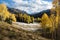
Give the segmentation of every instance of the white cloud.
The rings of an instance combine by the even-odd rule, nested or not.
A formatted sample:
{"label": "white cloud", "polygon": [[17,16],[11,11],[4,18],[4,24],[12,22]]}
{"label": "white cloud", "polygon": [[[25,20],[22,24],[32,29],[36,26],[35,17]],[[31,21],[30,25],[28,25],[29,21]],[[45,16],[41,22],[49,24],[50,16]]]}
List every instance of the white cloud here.
{"label": "white cloud", "polygon": [[15,4],[15,8],[26,11],[29,13],[39,12],[43,10],[50,9],[51,9],[52,5],[52,2],[45,1],[41,0],[29,0],[31,1],[24,0],[26,1],[20,0],[13,0],[13,2],[15,2],[14,6]]}

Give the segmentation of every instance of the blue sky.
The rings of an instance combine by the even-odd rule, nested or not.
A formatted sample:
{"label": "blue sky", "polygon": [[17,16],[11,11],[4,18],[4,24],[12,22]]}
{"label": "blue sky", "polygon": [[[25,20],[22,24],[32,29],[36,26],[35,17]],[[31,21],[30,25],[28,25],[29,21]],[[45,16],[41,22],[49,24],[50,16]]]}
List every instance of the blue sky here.
{"label": "blue sky", "polygon": [[0,0],[0,3],[4,3],[5,4],[9,7],[14,8],[21,10],[23,10],[29,13],[29,14],[42,11],[42,10],[51,9],[52,7],[52,0]]}

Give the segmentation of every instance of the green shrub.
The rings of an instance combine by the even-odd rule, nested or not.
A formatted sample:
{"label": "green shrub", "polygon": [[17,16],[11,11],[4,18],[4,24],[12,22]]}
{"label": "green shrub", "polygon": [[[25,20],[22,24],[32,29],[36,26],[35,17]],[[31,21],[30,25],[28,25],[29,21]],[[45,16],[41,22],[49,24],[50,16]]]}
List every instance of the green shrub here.
{"label": "green shrub", "polygon": [[12,24],[12,19],[10,18],[8,18],[4,21],[10,24]]}

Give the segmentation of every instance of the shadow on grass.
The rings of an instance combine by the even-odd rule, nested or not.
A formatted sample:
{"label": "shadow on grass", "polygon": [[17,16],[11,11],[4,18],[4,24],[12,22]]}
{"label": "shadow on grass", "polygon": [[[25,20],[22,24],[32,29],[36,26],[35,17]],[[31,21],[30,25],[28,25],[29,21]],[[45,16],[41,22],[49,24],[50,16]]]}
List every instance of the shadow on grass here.
{"label": "shadow on grass", "polygon": [[57,40],[57,32],[56,31],[52,33],[45,32],[40,29],[39,29],[36,31],[40,33],[40,37],[41,36],[45,38]]}

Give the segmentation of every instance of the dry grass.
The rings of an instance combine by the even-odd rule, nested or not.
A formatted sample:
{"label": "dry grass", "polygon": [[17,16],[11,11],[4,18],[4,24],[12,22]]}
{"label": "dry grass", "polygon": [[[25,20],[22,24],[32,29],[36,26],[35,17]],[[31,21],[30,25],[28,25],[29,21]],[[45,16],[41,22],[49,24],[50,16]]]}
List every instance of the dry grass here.
{"label": "dry grass", "polygon": [[9,24],[4,22],[0,22],[0,40],[49,40],[49,39],[41,37],[40,34],[32,32],[24,31],[26,30],[19,29],[12,27],[13,26]]}

